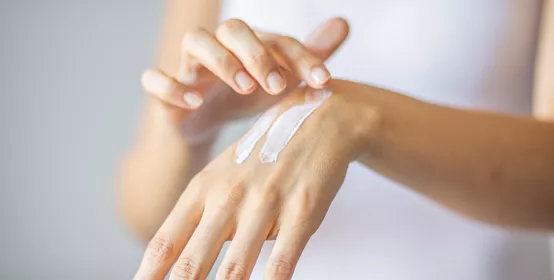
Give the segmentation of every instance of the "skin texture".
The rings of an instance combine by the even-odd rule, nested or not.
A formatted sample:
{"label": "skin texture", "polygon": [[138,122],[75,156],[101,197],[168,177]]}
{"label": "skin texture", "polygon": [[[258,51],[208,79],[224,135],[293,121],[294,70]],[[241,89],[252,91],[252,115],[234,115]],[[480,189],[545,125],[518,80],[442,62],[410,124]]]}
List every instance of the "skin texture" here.
{"label": "skin texture", "polygon": [[[329,58],[346,38],[348,33],[348,25],[342,19],[333,19],[323,23],[304,41],[304,47],[299,47],[296,40],[287,37],[257,31],[267,44],[269,52],[278,63],[280,69],[287,77],[287,88],[278,95],[269,95],[259,84],[249,95],[240,95],[190,54],[191,47],[183,46],[183,39],[197,32],[212,34],[222,30],[217,23],[219,12],[219,0],[172,0],[167,2],[157,67],[143,75],[142,82],[148,93],[145,111],[136,140],[125,156],[121,165],[119,181],[119,196],[122,215],[130,227],[144,240],[149,240],[159,227],[192,177],[206,165],[211,147],[219,129],[225,122],[233,119],[250,116],[264,110],[284,97],[297,86],[302,79],[308,80],[309,77],[299,75],[299,69],[307,69]],[[204,104],[196,110],[187,110],[182,98],[184,92],[194,92],[204,99]],[[304,53],[305,49],[314,56],[304,59],[297,59],[297,64],[287,63],[286,53],[292,56]],[[284,45],[289,46],[283,55],[277,47]],[[179,83],[177,79],[186,80],[188,75],[188,83]],[[191,81],[190,76],[196,76],[198,81]],[[150,88],[151,83],[158,83],[156,88]],[[232,25],[243,24],[239,21],[234,21]],[[217,73],[226,73],[223,68]],[[231,78],[234,73],[227,73]],[[297,51],[292,53],[289,48]]]}
{"label": "skin texture", "polygon": [[[361,119],[354,122],[363,126],[340,125],[341,135],[353,135],[343,147],[355,147],[336,156],[329,152],[331,159],[320,158],[315,172],[302,166],[302,180],[308,182],[312,172],[327,179],[318,186],[298,187],[283,183],[274,188],[277,178],[294,178],[295,172],[284,168],[264,173],[264,166],[248,165],[267,177],[260,178],[235,168],[230,175],[224,169],[233,163],[231,148],[219,157],[197,176],[181,196],[180,191],[194,172],[189,163],[210,148],[210,139],[192,148],[167,115],[146,119],[158,121],[154,134],[158,141],[145,141],[132,152],[133,160],[125,162],[132,167],[124,174],[123,196],[127,203],[124,209],[130,222],[146,239],[150,238],[178,197],[178,203],[150,243],[136,279],[162,279],[162,275],[174,261],[178,261],[177,272],[172,277],[178,279],[202,279],[213,263],[213,257],[220,248],[220,240],[232,239],[249,245],[234,245],[236,249],[227,255],[217,275],[222,279],[244,279],[253,265],[250,261],[259,250],[257,245],[264,238],[281,238],[284,245],[268,265],[268,279],[289,279],[297,259],[307,239],[318,227],[344,176],[342,172],[343,162],[357,159],[369,167],[467,216],[501,226],[550,230],[554,229],[554,157],[554,128],[552,124],[531,119],[457,109],[425,103],[386,90],[346,81],[332,81],[329,85],[335,93],[344,93],[327,104],[343,114],[329,110],[323,111],[318,118],[309,118],[299,132],[318,129],[295,142],[314,141],[324,123],[331,127],[347,116],[356,116]],[[541,62],[535,103],[547,109],[537,109],[537,115],[543,118],[550,112],[553,93],[548,73],[552,63]],[[546,0],[548,10],[542,30],[552,30],[552,5]],[[544,47],[549,40],[542,38],[539,59],[552,57],[552,48]],[[165,166],[158,168],[136,168],[146,161]],[[347,110],[335,102],[356,99]],[[261,207],[274,206],[261,212],[266,218],[255,216],[259,209],[250,205]],[[183,144],[187,149],[180,150],[167,139]],[[310,144],[310,158],[319,155]],[[225,234],[203,234],[208,227],[210,233],[220,230]],[[291,152],[301,150],[289,142]],[[305,195],[318,190],[316,198]],[[169,127],[170,134],[158,127]],[[201,175],[208,171],[218,176]],[[251,199],[261,192],[263,198]],[[241,228],[250,229],[248,237]],[[298,159],[309,155],[295,154]],[[265,237],[268,224],[272,226]],[[304,226],[296,226],[300,220]]]}
{"label": "skin texture", "polygon": [[[225,240],[233,240],[218,273],[218,279],[247,279],[264,240],[278,238],[265,273],[266,279],[290,279],[301,253],[309,238],[318,228],[343,181],[348,164],[357,159],[374,170],[413,189],[462,214],[490,223],[504,226],[550,230],[554,229],[554,141],[554,124],[526,118],[457,109],[426,103],[387,90],[348,81],[333,80],[328,87],[335,94],[308,118],[287,146],[276,163],[261,163],[256,156],[251,156],[245,163],[238,165],[234,163],[235,144],[213,161],[193,179],[160,229],[151,241],[135,279],[162,279],[174,262],[170,279],[204,279],[211,267]],[[284,111],[291,104],[299,104],[306,89],[302,88],[281,103]],[[253,154],[258,154],[262,139]]]}
{"label": "skin texture", "polygon": [[[225,240],[233,240],[216,279],[248,279],[263,242],[267,239],[277,239],[276,244],[266,271],[266,279],[289,279],[307,241],[319,226],[342,183],[349,163],[353,160],[353,156],[360,153],[364,129],[352,130],[343,130],[344,124],[364,120],[364,124],[370,123],[373,116],[372,112],[363,108],[352,110],[360,106],[359,97],[349,93],[327,99],[307,120],[280,155],[276,163],[261,163],[257,156],[265,139],[260,140],[252,155],[240,166],[234,162],[235,143],[213,161],[193,179],[150,244],[140,269],[135,279],[162,279],[174,263],[170,279],[204,279],[210,270]],[[281,112],[295,105],[304,103],[304,89],[300,89],[282,102]],[[345,114],[349,109],[352,113]]]}
{"label": "skin texture", "polygon": [[367,151],[359,160],[370,168],[468,217],[504,227],[523,228],[550,231],[554,229],[554,140],[554,124],[529,118],[458,109],[430,104],[384,91],[383,96],[375,95],[371,103],[378,107],[383,123],[372,141],[368,142]]}

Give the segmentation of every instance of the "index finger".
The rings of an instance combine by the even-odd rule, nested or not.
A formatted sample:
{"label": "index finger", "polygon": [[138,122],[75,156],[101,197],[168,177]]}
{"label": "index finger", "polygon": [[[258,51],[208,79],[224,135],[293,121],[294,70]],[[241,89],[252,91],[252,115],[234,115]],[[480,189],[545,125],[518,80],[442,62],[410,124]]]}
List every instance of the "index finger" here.
{"label": "index finger", "polygon": [[203,98],[199,92],[188,86],[182,84],[161,71],[156,69],[148,69],[142,74],[141,81],[144,89],[166,103],[179,108],[190,109],[197,109],[203,102]]}

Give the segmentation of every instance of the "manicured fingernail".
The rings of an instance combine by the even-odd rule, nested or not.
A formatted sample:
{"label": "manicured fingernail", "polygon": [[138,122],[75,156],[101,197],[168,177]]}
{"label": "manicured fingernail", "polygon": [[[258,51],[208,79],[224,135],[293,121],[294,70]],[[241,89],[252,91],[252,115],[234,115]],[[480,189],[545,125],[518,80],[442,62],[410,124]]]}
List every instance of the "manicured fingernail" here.
{"label": "manicured fingernail", "polygon": [[184,93],[183,98],[184,101],[190,108],[195,109],[199,107],[203,102],[202,98],[198,95],[194,93],[186,92],[188,93]]}
{"label": "manicured fingernail", "polygon": [[267,81],[269,88],[272,94],[277,94],[281,92],[286,86],[286,80],[282,77],[280,73],[276,71],[274,71],[269,74]]}
{"label": "manicured fingernail", "polygon": [[245,71],[241,70],[242,71],[237,72],[235,76],[235,81],[238,86],[241,90],[246,91],[250,90],[254,85],[254,81],[250,77]]}
{"label": "manicured fingernail", "polygon": [[321,67],[314,67],[311,71],[311,73],[310,73],[313,80],[316,84],[323,84],[326,82],[330,79],[330,75],[328,72],[328,71]]}

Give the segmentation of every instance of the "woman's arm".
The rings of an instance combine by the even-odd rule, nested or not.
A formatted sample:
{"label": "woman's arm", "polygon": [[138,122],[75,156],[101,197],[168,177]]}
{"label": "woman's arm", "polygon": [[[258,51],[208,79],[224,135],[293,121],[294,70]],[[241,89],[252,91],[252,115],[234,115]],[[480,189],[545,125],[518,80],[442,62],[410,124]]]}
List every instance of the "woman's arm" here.
{"label": "woman's arm", "polygon": [[[119,186],[122,212],[129,225],[146,240],[152,236],[171,209],[191,177],[203,167],[206,162],[212,141],[208,140],[192,148],[177,127],[167,121],[164,110],[166,105],[157,99],[149,95],[139,133],[136,142],[122,162]],[[215,29],[219,16],[219,0],[169,0],[166,4],[162,34],[157,61],[158,67],[168,73],[176,73],[180,58],[180,41],[185,33],[201,27],[211,30]]]}
{"label": "woman's arm", "polygon": [[331,92],[300,88],[271,111],[243,138],[217,157],[195,176],[165,221],[149,244],[135,279],[163,279],[172,266],[172,277],[202,278],[206,276],[225,241],[232,241],[217,273],[218,279],[236,278],[248,279],[265,239],[276,238],[265,272],[267,279],[290,279],[303,249],[324,218],[345,177],[349,163],[357,159],[379,172],[461,213],[495,224],[554,230],[554,124],[531,119],[456,109],[427,103],[385,90],[348,81],[332,80],[328,88]]}
{"label": "woman's arm", "polygon": [[[554,0],[543,0],[543,11],[541,28],[541,32],[536,59],[534,94],[534,114],[536,118],[554,121],[554,80],[552,76],[554,72]],[[551,252],[554,252],[554,242],[551,241]]]}
{"label": "woman's arm", "polygon": [[[145,71],[142,78],[143,86],[150,94],[147,111],[138,140],[123,163],[121,175],[121,197],[123,213],[131,225],[143,238],[148,239],[152,236],[165,218],[188,182],[205,164],[215,134],[220,126],[229,120],[254,114],[273,105],[293,90],[302,80],[314,88],[324,87],[331,78],[323,62],[344,42],[348,33],[348,25],[343,19],[335,18],[326,21],[318,26],[303,44],[291,37],[254,30],[241,20],[230,19],[215,27],[218,15],[218,1],[192,1],[170,2],[163,39],[159,68]],[[178,67],[177,79],[172,77]],[[199,107],[205,97],[206,102]]]}
{"label": "woman's arm", "polygon": [[[394,109],[383,126],[383,134],[376,133],[377,139],[369,149],[373,154],[361,160],[365,164],[450,207],[472,217],[503,226],[526,227],[554,230],[554,125],[536,120],[454,109],[407,100],[405,110]],[[541,30],[535,74],[534,113],[537,118],[554,121],[554,0],[544,1]]]}
{"label": "woman's arm", "polygon": [[537,59],[536,63],[535,80],[534,112],[536,117],[548,120],[554,120],[554,36],[554,0],[545,0],[544,4],[541,29],[541,35],[539,43]]}
{"label": "woman's arm", "polygon": [[463,110],[426,103],[402,96],[368,87],[366,106],[375,110],[378,117],[375,125],[371,126],[373,131],[366,141],[366,154],[359,160],[372,169],[421,193],[457,211],[476,219],[504,226],[554,230],[554,124],[531,119],[490,113]]}

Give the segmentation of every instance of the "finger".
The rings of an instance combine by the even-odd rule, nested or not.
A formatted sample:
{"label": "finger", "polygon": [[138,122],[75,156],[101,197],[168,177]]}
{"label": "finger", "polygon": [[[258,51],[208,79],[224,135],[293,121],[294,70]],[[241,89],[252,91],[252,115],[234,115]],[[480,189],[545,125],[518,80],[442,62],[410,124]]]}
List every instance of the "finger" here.
{"label": "finger", "polygon": [[229,50],[235,55],[246,69],[258,82],[266,91],[273,94],[277,94],[283,91],[286,87],[287,82],[277,63],[269,51],[265,48],[264,44],[260,41],[251,28],[242,21],[235,19],[230,19],[220,26],[216,32],[216,38]]}
{"label": "finger", "polygon": [[192,85],[197,84],[198,80],[197,78],[198,74],[198,69],[201,65],[189,54],[183,51],[183,48],[181,48],[181,54],[179,67],[175,76],[175,79],[181,83],[187,85]]}
{"label": "finger", "polygon": [[203,100],[202,95],[190,87],[188,87],[171,78],[167,75],[159,70],[153,69],[147,69],[143,74],[141,80],[143,86],[145,90],[166,103],[176,107],[187,109],[196,109],[202,104]]}
{"label": "finger", "polygon": [[313,31],[304,44],[311,53],[323,60],[327,60],[342,44],[346,39],[349,33],[349,26],[345,19],[339,18],[335,18],[328,20],[321,24]]}
{"label": "finger", "polygon": [[134,278],[135,280],[144,279],[164,279],[172,265],[178,257],[184,247],[193,233],[196,226],[200,220],[202,207],[194,203],[187,203],[184,199],[180,199],[173,210],[153,238],[149,243],[138,270]]}
{"label": "finger", "polygon": [[273,217],[264,213],[254,213],[253,216],[246,217],[242,223],[240,224],[231,244],[229,247],[216,276],[216,280],[249,279],[264,242],[270,231],[274,221]]}
{"label": "finger", "polygon": [[205,279],[212,267],[224,243],[231,232],[230,221],[231,216],[229,212],[218,210],[206,210],[206,211],[196,230],[193,234],[185,248],[174,265],[170,275],[170,280],[191,279]]}
{"label": "finger", "polygon": [[290,37],[273,34],[257,31],[256,33],[262,40],[272,42],[271,46],[276,46],[277,50],[274,52],[274,56],[279,60],[283,59],[285,65],[289,66],[293,72],[310,86],[316,88],[320,88],[326,85],[330,79],[330,74],[323,62],[343,43],[347,36],[349,30],[348,25],[345,20],[338,18],[333,18],[323,23],[315,29],[308,39],[305,45]]}
{"label": "finger", "polygon": [[287,280],[291,279],[300,256],[310,237],[312,232],[310,227],[306,224],[297,222],[292,223],[284,224],[281,228],[265,269],[264,279],[269,280]]}
{"label": "finger", "polygon": [[[191,56],[204,66],[239,93],[246,94],[251,92],[255,89],[256,84],[252,77],[245,70],[243,66],[238,59],[208,32],[202,29],[195,32],[189,33],[184,37],[182,42],[183,56]],[[179,75],[184,76],[188,73],[192,72],[189,65],[185,63],[181,67]]]}
{"label": "finger", "polygon": [[278,52],[281,56],[276,55],[276,57],[282,57],[286,62],[286,63],[297,76],[313,88],[322,88],[327,84],[331,77],[329,72],[325,66],[322,59],[314,55],[299,41],[291,37],[264,33],[260,33],[260,38],[268,41],[277,48]]}

